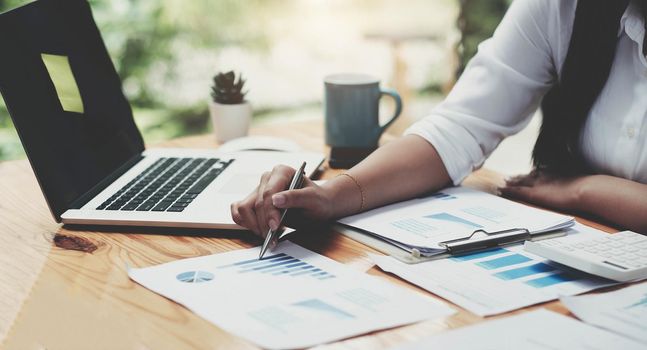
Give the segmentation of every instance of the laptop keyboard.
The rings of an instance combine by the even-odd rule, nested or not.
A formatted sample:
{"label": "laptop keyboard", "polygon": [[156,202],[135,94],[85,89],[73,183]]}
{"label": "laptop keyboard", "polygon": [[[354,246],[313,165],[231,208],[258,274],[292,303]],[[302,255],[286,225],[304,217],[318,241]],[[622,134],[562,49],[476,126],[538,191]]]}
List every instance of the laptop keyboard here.
{"label": "laptop keyboard", "polygon": [[216,158],[160,158],[95,209],[100,210],[143,211],[154,211],[181,212],[226,168],[235,160],[223,161]]}

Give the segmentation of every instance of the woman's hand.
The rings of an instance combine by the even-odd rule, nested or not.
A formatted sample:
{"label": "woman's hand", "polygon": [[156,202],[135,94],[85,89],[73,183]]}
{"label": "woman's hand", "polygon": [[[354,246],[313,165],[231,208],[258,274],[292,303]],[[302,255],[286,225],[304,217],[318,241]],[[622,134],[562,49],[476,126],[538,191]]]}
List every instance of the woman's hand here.
{"label": "woman's hand", "polygon": [[285,191],[296,171],[295,169],[285,166],[277,166],[270,172],[263,174],[259,186],[246,199],[231,204],[231,212],[233,220],[239,225],[249,229],[264,238],[269,229],[278,230],[280,222],[280,209],[289,208],[299,208],[300,219],[318,221],[324,221],[332,218],[332,201],[329,194],[321,187],[317,185],[307,177],[304,177],[303,187],[297,190]]}
{"label": "woman's hand", "polygon": [[535,170],[527,175],[517,176],[507,180],[505,186],[499,189],[502,195],[509,198],[546,207],[567,211],[578,210],[583,187],[587,177],[585,176],[566,178],[555,177],[540,171]]}

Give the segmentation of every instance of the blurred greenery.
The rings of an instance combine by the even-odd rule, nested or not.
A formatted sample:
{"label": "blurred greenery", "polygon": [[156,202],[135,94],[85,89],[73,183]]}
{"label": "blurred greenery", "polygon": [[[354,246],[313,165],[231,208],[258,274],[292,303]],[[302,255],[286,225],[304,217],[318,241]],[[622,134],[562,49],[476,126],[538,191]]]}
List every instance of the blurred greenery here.
{"label": "blurred greenery", "polygon": [[[271,44],[266,32],[270,18],[280,17],[290,3],[298,9],[300,3],[296,1],[288,2],[280,0],[165,0],[147,1],[125,0],[89,0],[96,20],[111,57],[122,80],[124,91],[132,105],[136,121],[148,144],[188,134],[203,133],[209,129],[210,125],[206,100],[202,97],[190,101],[174,96],[173,90],[179,75],[187,72],[178,72],[178,63],[187,61],[187,55],[219,47],[237,47],[261,54],[268,50]],[[505,10],[510,0],[458,0],[461,9],[458,24],[462,34],[459,47],[460,73],[465,62],[473,55],[479,42],[491,35]],[[0,98],[0,160],[25,157],[3,100]],[[25,4],[28,0],[0,0],[0,12]],[[261,107],[254,112],[256,117],[271,114],[267,107]],[[302,108],[312,108],[312,102],[307,102]],[[438,93],[437,85],[432,85],[432,93]],[[214,71],[205,74],[213,75]]]}
{"label": "blurred greenery", "polygon": [[[245,43],[245,48],[263,50],[266,46],[260,19],[251,17],[257,11],[266,12],[276,1],[248,0],[244,1],[232,0],[195,0],[189,1],[175,0],[138,1],[124,0],[89,0],[97,23],[114,64],[123,83],[124,90],[133,108],[136,120],[148,143],[184,135],[202,132],[208,129],[209,119],[206,103],[193,106],[174,106],[169,104],[165,96],[158,95],[149,80],[153,70],[163,71],[162,79],[171,85],[175,76],[173,66],[181,55],[183,46],[196,47]],[[0,98],[0,160],[21,158],[24,154],[3,100]],[[28,0],[0,0],[0,12],[25,4]]]}
{"label": "blurred greenery", "polygon": [[479,43],[491,36],[501,20],[512,0],[490,0],[486,1],[480,0],[459,0],[460,6],[460,10],[457,22],[458,28],[461,34],[461,38],[458,45],[459,63],[456,76],[460,76],[470,59],[476,54]]}

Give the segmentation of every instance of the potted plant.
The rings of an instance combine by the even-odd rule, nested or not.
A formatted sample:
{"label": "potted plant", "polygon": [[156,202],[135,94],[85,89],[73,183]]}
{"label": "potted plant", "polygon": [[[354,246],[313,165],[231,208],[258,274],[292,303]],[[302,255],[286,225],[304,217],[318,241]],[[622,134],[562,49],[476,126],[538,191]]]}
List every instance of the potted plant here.
{"label": "potted plant", "polygon": [[252,113],[251,105],[244,99],[247,91],[243,91],[245,81],[240,74],[237,77],[233,70],[225,73],[221,72],[214,76],[211,92],[212,100],[210,104],[210,112],[216,138],[218,142],[225,142],[229,140],[247,135],[251,121]]}

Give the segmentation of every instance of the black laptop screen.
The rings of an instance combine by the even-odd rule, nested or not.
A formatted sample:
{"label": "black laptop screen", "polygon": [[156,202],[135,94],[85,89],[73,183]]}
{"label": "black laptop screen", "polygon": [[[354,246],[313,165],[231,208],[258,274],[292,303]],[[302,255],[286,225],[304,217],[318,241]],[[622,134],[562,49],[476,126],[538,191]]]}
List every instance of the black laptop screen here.
{"label": "black laptop screen", "polygon": [[133,161],[144,149],[143,140],[133,121],[132,112],[121,88],[121,84],[92,16],[89,4],[84,0],[40,0],[0,15],[0,90],[34,171],[53,214],[57,221],[65,210],[78,203],[80,199],[118,169]]}

